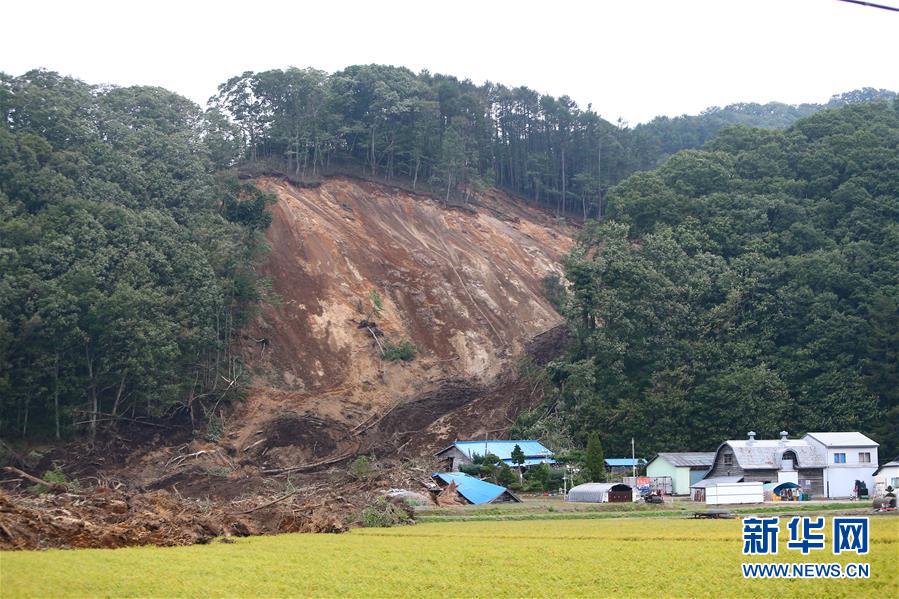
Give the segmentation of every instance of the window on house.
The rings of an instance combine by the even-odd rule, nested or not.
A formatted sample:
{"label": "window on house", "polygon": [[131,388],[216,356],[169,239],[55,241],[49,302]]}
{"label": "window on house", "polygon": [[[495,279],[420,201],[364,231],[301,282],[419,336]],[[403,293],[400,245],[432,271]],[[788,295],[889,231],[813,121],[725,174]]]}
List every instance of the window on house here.
{"label": "window on house", "polygon": [[842,464],[846,463],[846,454],[844,453],[835,453],[834,456],[834,463],[837,464]]}
{"label": "window on house", "polygon": [[859,463],[870,463],[871,461],[871,456],[870,452],[860,452],[859,455]]}
{"label": "window on house", "polygon": [[733,456],[728,454],[726,454],[722,456],[722,463],[725,465],[729,466],[733,464]]}

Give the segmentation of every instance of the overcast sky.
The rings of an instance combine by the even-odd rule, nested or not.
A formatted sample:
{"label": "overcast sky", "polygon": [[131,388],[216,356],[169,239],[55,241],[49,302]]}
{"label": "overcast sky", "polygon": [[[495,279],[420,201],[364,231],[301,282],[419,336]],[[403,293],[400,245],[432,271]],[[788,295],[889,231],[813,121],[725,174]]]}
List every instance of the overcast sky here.
{"label": "overcast sky", "polygon": [[[456,75],[480,83],[485,80],[529,87],[553,95],[568,94],[582,106],[590,104],[609,121],[621,117],[633,124],[656,116],[695,113],[709,106],[744,101],[824,102],[832,94],[866,86],[898,90],[899,14],[831,0],[599,0],[594,2],[457,0],[441,2],[431,0],[350,2],[325,0],[312,3],[251,0],[129,2],[10,0],[0,11],[0,70],[17,75],[40,66],[96,83],[160,85],[204,104],[220,82],[245,70],[312,66],[329,72],[357,63],[383,63]],[[898,7],[899,0],[877,0]]]}

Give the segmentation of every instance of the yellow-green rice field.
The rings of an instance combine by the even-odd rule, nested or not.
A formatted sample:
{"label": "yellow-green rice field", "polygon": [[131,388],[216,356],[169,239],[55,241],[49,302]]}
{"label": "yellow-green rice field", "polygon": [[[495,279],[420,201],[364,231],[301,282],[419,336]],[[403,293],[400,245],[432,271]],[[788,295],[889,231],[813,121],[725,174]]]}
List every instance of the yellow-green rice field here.
{"label": "yellow-green rice field", "polygon": [[[871,517],[871,550],[868,556],[832,556],[829,534],[826,549],[807,556],[784,547],[786,523],[782,520],[781,554],[768,558],[743,559],[740,520],[639,519],[549,520],[431,523],[392,529],[361,529],[340,535],[298,534],[240,539],[235,542],[178,548],[147,547],[112,550],[55,550],[40,552],[8,552],[0,554],[0,597],[30,597],[188,596],[192,597],[375,596],[493,597],[497,596],[684,597],[895,597],[899,589],[899,517]],[[813,580],[744,580],[739,566],[744,561],[868,562],[872,573],[869,579]]]}

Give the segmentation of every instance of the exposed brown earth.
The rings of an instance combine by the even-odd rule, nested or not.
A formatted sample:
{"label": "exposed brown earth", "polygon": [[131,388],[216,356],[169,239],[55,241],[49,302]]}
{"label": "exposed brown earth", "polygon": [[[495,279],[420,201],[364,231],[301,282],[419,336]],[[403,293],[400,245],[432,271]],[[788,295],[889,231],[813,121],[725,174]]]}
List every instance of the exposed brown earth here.
{"label": "exposed brown earth", "polygon": [[[330,178],[318,186],[298,187],[272,176],[255,182],[277,196],[267,237],[272,250],[263,268],[279,301],[264,306],[257,321],[246,330],[239,349],[252,378],[246,398],[224,413],[224,430],[214,442],[186,428],[121,428],[96,446],[72,445],[54,450],[33,464],[22,458],[16,465],[37,474],[55,463],[87,490],[36,497],[24,482],[4,484],[0,500],[0,548],[73,547],[114,547],[136,544],[183,544],[206,542],[214,536],[299,531],[339,531],[358,522],[360,509],[389,487],[405,487],[421,493],[428,487],[428,461],[413,462],[455,438],[502,436],[518,414],[542,399],[533,382],[519,378],[515,365],[525,354],[540,364],[560,353],[566,336],[561,318],[543,296],[542,280],[548,273],[561,272],[560,260],[572,245],[573,228],[494,191],[479,197],[469,206],[446,207],[429,197],[352,178]],[[410,362],[383,360],[380,344],[410,340],[418,352]],[[376,472],[361,478],[348,475],[348,461],[359,454],[376,457]],[[372,312],[369,295],[374,290],[384,300],[380,315]]]}
{"label": "exposed brown earth", "polygon": [[[476,435],[509,426],[509,419],[534,402],[510,392],[496,401],[504,409],[464,420],[464,426],[455,426],[448,415],[514,381],[510,372],[532,339],[559,327],[562,319],[543,296],[542,280],[548,273],[561,272],[560,259],[571,247],[573,229],[539,210],[529,208],[496,191],[480,196],[471,206],[446,208],[438,200],[351,178],[330,178],[318,187],[297,187],[271,176],[256,183],[277,196],[268,237],[272,250],[264,269],[281,303],[266,306],[243,347],[256,376],[246,402],[229,422],[229,440],[244,449],[279,418],[312,416],[331,423],[331,428],[367,433],[361,449],[377,447],[372,433],[415,433],[418,449],[451,434]],[[308,463],[358,451],[355,441],[332,438],[304,448],[306,456],[292,455],[290,459],[305,457]],[[381,360],[378,342],[408,340],[416,346],[419,355],[411,363]],[[368,295],[374,290],[384,299],[381,314],[373,316]],[[376,321],[379,339],[358,324],[364,320]],[[270,454],[269,467],[288,467],[287,461]]]}

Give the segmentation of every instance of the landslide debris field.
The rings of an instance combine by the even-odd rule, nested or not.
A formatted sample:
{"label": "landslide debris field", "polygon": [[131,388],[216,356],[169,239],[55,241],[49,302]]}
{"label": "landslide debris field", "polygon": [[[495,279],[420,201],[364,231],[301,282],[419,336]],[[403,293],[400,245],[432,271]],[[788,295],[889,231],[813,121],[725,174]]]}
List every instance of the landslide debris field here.
{"label": "landslide debris field", "polygon": [[[246,398],[215,413],[219,423],[214,434],[175,423],[124,423],[91,446],[81,443],[29,452],[7,451],[9,462],[27,477],[58,466],[71,483],[39,496],[33,492],[33,482],[16,473],[4,473],[0,490],[0,548],[111,547],[140,544],[192,544],[223,535],[246,535],[293,531],[339,532],[360,521],[362,509],[391,487],[427,494],[430,453],[455,438],[501,436],[520,412],[540,403],[540,389],[517,372],[523,356],[541,365],[561,352],[566,338],[564,323],[543,295],[543,277],[561,271],[560,260],[572,245],[573,228],[544,212],[523,206],[492,190],[464,206],[449,206],[423,195],[348,177],[330,178],[315,186],[296,187],[280,177],[263,177],[255,183],[276,196],[268,238],[271,250],[263,267],[276,301],[264,304],[256,321],[244,331],[238,347],[249,383]],[[408,341],[416,349],[413,360],[385,360],[382,348]],[[350,473],[349,463],[359,454],[373,457],[372,471]]]}

